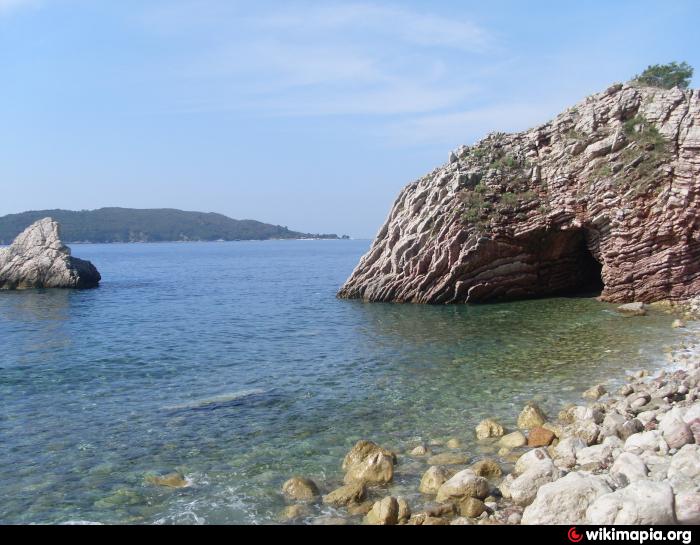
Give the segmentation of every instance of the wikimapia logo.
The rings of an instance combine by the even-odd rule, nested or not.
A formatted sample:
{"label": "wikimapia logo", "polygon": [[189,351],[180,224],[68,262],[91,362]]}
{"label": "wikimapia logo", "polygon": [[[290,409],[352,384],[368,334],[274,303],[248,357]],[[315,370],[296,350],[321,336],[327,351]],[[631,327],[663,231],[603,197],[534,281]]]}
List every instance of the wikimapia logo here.
{"label": "wikimapia logo", "polygon": [[650,528],[647,530],[619,530],[614,528],[602,527],[595,530],[587,530],[582,533],[577,532],[576,527],[571,527],[567,533],[567,537],[571,543],[580,543],[585,537],[586,541],[625,541],[634,542],[642,544],[648,541],[677,541],[687,545],[692,542],[692,530],[671,530],[667,531]]}
{"label": "wikimapia logo", "polygon": [[582,535],[578,533],[577,532],[575,527],[571,527],[568,532],[567,536],[570,541],[574,543],[578,543],[583,540],[583,535]]}

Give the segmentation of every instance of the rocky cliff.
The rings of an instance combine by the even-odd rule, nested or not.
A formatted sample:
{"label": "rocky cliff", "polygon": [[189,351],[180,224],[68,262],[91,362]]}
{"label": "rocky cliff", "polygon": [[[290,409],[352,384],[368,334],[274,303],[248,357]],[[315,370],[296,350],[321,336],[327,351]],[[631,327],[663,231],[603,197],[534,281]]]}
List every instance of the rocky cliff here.
{"label": "rocky cliff", "polygon": [[464,146],[449,154],[449,162],[403,189],[371,247],[338,294],[342,297],[379,301],[435,303],[459,303],[553,295],[598,289],[603,300],[616,302],[635,301],[677,300],[700,294],[700,233],[698,229],[698,205],[700,201],[700,90],[669,90],[618,84],[583,101],[546,124],[518,134],[493,133],[471,147]]}
{"label": "rocky cliff", "polygon": [[45,218],[33,224],[20,234],[10,246],[0,250],[0,289],[59,288],[89,288],[97,286],[102,277],[92,263],[72,257],[69,248],[62,243],[58,223],[50,218]]}

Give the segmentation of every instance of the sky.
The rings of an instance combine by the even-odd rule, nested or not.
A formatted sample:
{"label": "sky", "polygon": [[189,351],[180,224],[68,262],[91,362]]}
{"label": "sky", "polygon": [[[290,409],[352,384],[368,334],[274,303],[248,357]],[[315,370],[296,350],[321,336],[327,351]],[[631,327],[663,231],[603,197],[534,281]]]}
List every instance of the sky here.
{"label": "sky", "polygon": [[107,206],[180,209],[222,213],[238,219],[255,219],[306,232],[343,234],[370,239],[382,225],[401,187],[445,162],[451,149],[475,142],[491,131],[521,131],[543,122],[592,93],[631,78],[650,64],[684,60],[700,70],[697,23],[700,19],[700,4],[695,0],[488,1],[349,1],[123,0],[0,0],[0,215],[38,209],[92,209]]}

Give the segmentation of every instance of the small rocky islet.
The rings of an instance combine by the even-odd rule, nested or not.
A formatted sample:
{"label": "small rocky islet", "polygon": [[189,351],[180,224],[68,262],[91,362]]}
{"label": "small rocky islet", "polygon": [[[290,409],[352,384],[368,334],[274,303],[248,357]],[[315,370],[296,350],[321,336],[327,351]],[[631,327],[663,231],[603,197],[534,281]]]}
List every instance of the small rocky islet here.
{"label": "small rocky islet", "polygon": [[[652,375],[643,370],[628,374],[628,382],[610,392],[604,383],[594,385],[582,393],[582,404],[563,407],[556,416],[549,417],[535,402],[527,403],[515,418],[517,429],[510,430],[494,418],[485,419],[473,429],[478,451],[492,454],[472,456],[456,450],[461,446],[459,440],[424,442],[401,454],[367,440],[359,440],[342,461],[343,485],[334,488],[332,482],[318,484],[310,479],[296,475],[285,482],[280,492],[288,504],[280,515],[280,522],[316,524],[422,525],[520,524],[572,524],[611,525],[700,524],[700,337],[695,334],[693,342],[668,354],[669,365]],[[403,464],[424,464],[423,474],[414,481],[415,495],[393,494],[395,468]],[[692,303],[697,310],[700,300]]]}
{"label": "small rocky islet", "polygon": [[18,235],[11,245],[6,248],[0,248],[0,290],[13,290],[51,288],[93,288],[99,285],[102,276],[91,262],[72,257],[70,249],[61,241],[59,224],[51,218],[45,218],[35,222]]}

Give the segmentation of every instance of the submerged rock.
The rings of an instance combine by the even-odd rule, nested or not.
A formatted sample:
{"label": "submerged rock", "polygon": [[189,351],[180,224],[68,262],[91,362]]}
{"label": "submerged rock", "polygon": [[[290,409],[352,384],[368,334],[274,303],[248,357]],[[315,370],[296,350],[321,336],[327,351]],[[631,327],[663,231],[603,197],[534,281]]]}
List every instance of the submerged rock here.
{"label": "submerged rock", "polygon": [[145,480],[147,484],[169,488],[183,488],[189,486],[189,483],[182,473],[178,472],[173,472],[162,476],[152,475],[147,476]]}
{"label": "submerged rock", "polygon": [[96,268],[89,262],[71,256],[70,249],[64,245],[60,238],[60,229],[58,223],[49,217],[36,222],[19,235],[9,247],[0,250],[0,289],[12,290],[17,289],[48,288],[92,288],[98,285],[101,277]]}
{"label": "submerged rock", "polygon": [[415,447],[408,453],[412,456],[418,457],[427,456],[430,452],[428,448],[424,445],[419,445]]}
{"label": "submerged rock", "polygon": [[644,316],[647,314],[646,305],[641,302],[634,302],[621,305],[617,307],[618,312],[628,316]]}
{"label": "submerged rock", "polygon": [[445,469],[439,466],[431,466],[424,474],[421,479],[419,487],[419,492],[426,494],[436,494],[441,486],[450,478],[451,474]]}
{"label": "submerged rock", "polygon": [[279,519],[282,521],[293,521],[305,517],[310,516],[311,510],[307,505],[301,504],[294,504],[286,507],[280,514]]}
{"label": "submerged rock", "polygon": [[438,454],[432,456],[427,460],[428,464],[433,465],[463,465],[468,463],[469,459],[467,455],[461,453],[455,452],[446,452]]}
{"label": "submerged rock", "polygon": [[354,516],[360,515],[363,516],[367,515],[371,510],[374,504],[371,500],[366,500],[361,503],[357,504],[354,503],[348,504],[346,508],[349,515]]}
{"label": "submerged rock", "polygon": [[583,393],[582,396],[583,397],[590,400],[595,401],[597,400],[607,393],[607,390],[603,384],[599,384],[590,388]]}
{"label": "submerged rock", "polygon": [[504,435],[504,428],[496,421],[492,419],[485,419],[478,424],[475,429],[477,439],[481,440],[486,439],[492,437],[500,437]]}
{"label": "submerged rock", "polygon": [[686,323],[684,321],[680,319],[675,319],[672,324],[672,328],[682,328],[686,327]]}
{"label": "submerged rock", "polygon": [[304,501],[311,500],[320,494],[317,485],[312,480],[301,477],[293,477],[284,483],[282,489],[285,495],[293,499]]}
{"label": "submerged rock", "polygon": [[370,441],[362,440],[356,444],[346,456],[341,467],[347,472],[343,481],[347,483],[356,482],[364,482],[368,484],[384,484],[390,482],[393,478],[393,469],[396,458],[394,453],[383,448]]}
{"label": "submerged rock", "polygon": [[343,486],[322,497],[323,503],[338,507],[354,503],[360,503],[365,499],[367,494],[365,484],[361,482],[355,482]]}
{"label": "submerged rock", "polygon": [[446,446],[447,448],[452,449],[459,449],[461,446],[461,441],[457,438],[452,438],[447,441]]}

